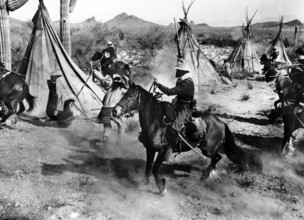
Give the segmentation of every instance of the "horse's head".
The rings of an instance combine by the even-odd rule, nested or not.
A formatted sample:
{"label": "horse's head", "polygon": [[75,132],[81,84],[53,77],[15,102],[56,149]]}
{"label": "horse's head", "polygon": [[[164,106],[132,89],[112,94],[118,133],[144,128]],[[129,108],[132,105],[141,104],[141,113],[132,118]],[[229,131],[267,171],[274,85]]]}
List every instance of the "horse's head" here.
{"label": "horse's head", "polygon": [[140,98],[140,93],[138,87],[133,82],[127,91],[113,109],[113,116],[118,117],[119,117],[126,113],[130,113],[131,111],[138,110],[139,106]]}
{"label": "horse's head", "polygon": [[293,82],[295,82],[301,85],[302,86],[304,86],[304,74],[302,70],[303,69],[293,67],[288,69],[288,74],[290,78]]}

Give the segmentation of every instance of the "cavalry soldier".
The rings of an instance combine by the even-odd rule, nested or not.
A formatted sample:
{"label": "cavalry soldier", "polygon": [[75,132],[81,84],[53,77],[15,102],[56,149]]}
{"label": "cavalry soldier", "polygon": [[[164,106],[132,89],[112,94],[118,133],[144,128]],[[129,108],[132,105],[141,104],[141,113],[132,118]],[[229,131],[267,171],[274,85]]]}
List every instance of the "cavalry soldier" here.
{"label": "cavalry soldier", "polygon": [[272,53],[271,51],[270,57],[272,62],[276,62],[276,58],[277,59],[279,55],[279,51],[276,50],[276,48],[273,48]]}
{"label": "cavalry soldier", "polygon": [[110,41],[109,40],[107,44],[108,48],[104,49],[109,52],[110,56],[111,59],[113,60],[117,59],[116,50],[116,48],[115,48],[113,43]]}
{"label": "cavalry soldier", "polygon": [[[154,83],[162,93],[163,91],[167,96],[176,95],[175,99],[175,109],[177,113],[177,116],[175,120],[172,124],[173,129],[180,133],[184,125],[185,121],[192,113],[193,103],[195,88],[194,84],[190,70],[186,62],[182,60],[179,60],[177,66],[175,66],[176,72],[176,77],[177,79],[175,87],[169,88],[159,83],[157,79],[154,79]],[[172,153],[172,149],[169,149],[169,154],[168,152],[167,159]]]}

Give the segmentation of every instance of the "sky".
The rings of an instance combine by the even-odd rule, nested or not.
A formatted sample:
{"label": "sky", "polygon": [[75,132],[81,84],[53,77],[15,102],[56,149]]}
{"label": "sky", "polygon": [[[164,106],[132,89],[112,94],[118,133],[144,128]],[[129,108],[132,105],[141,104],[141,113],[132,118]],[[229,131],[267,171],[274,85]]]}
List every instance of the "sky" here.
{"label": "sky", "polygon": [[[285,16],[285,22],[294,19],[298,19],[304,23],[304,0],[195,0],[188,14],[188,19],[197,23],[206,23],[212,26],[229,26],[242,25],[245,21],[245,11],[247,6],[250,17],[257,8],[257,13],[252,23],[273,20],[278,20],[281,15]],[[183,18],[182,1],[187,8],[192,0],[110,0],[106,1],[102,0],[78,0],[74,10],[70,15],[70,21],[73,23],[78,23],[94,16],[97,21],[105,22],[113,18],[117,15],[124,12],[129,15],[133,15],[142,19],[159,24],[167,25],[171,23],[176,19]],[[27,21],[31,20],[35,13],[39,4],[39,0],[29,0],[22,8],[10,13],[11,17],[16,18],[20,20]],[[60,0],[44,0],[52,21],[57,21],[60,17]]]}

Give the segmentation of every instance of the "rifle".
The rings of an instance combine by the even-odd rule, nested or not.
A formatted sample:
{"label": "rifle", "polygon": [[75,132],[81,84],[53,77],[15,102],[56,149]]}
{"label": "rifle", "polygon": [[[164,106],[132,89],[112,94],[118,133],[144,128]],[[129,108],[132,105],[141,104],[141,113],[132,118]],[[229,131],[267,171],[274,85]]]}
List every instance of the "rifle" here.
{"label": "rifle", "polygon": [[180,48],[179,42],[180,44],[180,42],[178,34],[178,31],[175,18],[174,19],[175,26],[176,32],[176,40],[177,44],[178,58],[182,58]]}

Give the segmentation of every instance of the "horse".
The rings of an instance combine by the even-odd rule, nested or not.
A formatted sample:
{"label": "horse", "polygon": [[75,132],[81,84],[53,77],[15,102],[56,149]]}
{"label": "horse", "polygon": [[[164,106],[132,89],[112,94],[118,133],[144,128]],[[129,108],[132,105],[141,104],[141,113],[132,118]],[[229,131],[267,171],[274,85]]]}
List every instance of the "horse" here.
{"label": "horse", "polygon": [[102,72],[104,75],[108,75],[119,74],[121,77],[126,87],[130,87],[129,86],[131,83],[131,71],[130,66],[122,61],[117,61],[113,62],[109,59],[107,59],[102,65]]}
{"label": "horse", "polygon": [[[0,122],[3,123],[12,115],[16,113],[16,115],[19,115],[25,111],[25,107],[23,103],[24,98],[28,103],[29,105],[27,112],[31,112],[34,109],[35,105],[35,100],[36,98],[30,94],[28,85],[27,84],[23,78],[18,74],[13,72],[10,72],[3,67],[0,66],[0,101],[2,100],[8,110],[8,113],[3,115],[3,116]],[[19,109],[17,112],[17,106],[19,103]]]}
{"label": "horse", "polygon": [[[140,140],[146,149],[146,167],[143,183],[148,185],[151,168],[155,179],[156,184],[159,190],[160,195],[164,195],[165,191],[165,179],[161,179],[158,173],[159,169],[171,147],[174,152],[183,152],[191,150],[190,146],[183,142],[179,142],[178,133],[170,126],[168,126],[166,118],[171,118],[170,122],[174,121],[174,113],[176,113],[172,104],[167,102],[159,102],[155,96],[142,88],[141,86],[132,84],[122,98],[116,105],[113,110],[113,115],[117,117],[135,110],[139,112],[139,119],[142,132]],[[191,134],[193,134],[193,124],[189,122],[189,126],[186,126],[185,133],[190,134],[191,144],[200,148],[201,152],[206,156],[211,158],[211,162],[207,168],[202,173],[201,179],[203,180],[209,177],[213,171],[215,171],[216,165],[222,158],[221,154],[226,154],[229,159],[234,162],[241,165],[246,165],[249,160],[254,159],[252,154],[248,154],[245,150],[237,146],[230,130],[228,126],[218,118],[210,113],[196,112],[195,116],[198,124],[205,125],[204,128],[197,131],[201,134],[199,139],[193,138]],[[158,152],[157,158],[154,160],[156,152]],[[168,115],[172,117],[163,117]]]}
{"label": "horse", "polygon": [[292,139],[296,139],[295,137],[298,130],[304,128],[304,115],[303,106],[301,109],[297,103],[290,103],[290,104],[283,107],[282,110],[282,116],[284,124],[284,134],[282,146],[282,152],[281,150],[282,155],[285,155],[287,151],[290,151],[290,144]]}
{"label": "horse", "polygon": [[284,67],[283,69],[278,68],[279,64],[280,63],[274,62],[270,59],[269,60],[266,54],[263,54],[260,59],[260,62],[263,66],[264,64],[263,71],[264,71],[265,79],[266,82],[270,82],[276,79],[277,76],[282,75],[287,75],[287,71]]}

